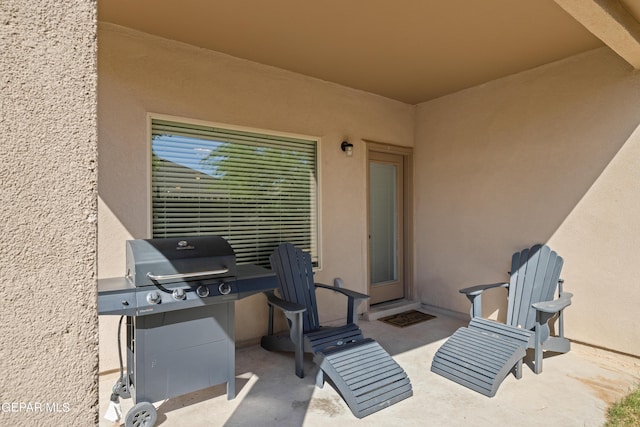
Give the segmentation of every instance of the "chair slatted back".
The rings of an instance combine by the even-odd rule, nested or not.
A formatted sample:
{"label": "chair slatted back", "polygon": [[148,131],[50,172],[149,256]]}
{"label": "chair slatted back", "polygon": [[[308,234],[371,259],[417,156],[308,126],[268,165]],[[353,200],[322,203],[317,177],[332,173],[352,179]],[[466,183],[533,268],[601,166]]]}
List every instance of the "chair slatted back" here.
{"label": "chair slatted back", "polygon": [[285,243],[276,248],[270,257],[270,262],[272,270],[276,273],[280,286],[279,291],[282,299],[305,306],[307,310],[303,314],[303,331],[308,332],[320,328],[315,292],[314,277],[310,255],[289,243]]}
{"label": "chair slatted back", "polygon": [[545,245],[536,245],[530,248],[513,254],[512,261],[508,301],[508,307],[506,324],[527,329],[533,328],[535,324],[535,309],[531,308],[532,303],[553,300],[563,264],[562,257]]}

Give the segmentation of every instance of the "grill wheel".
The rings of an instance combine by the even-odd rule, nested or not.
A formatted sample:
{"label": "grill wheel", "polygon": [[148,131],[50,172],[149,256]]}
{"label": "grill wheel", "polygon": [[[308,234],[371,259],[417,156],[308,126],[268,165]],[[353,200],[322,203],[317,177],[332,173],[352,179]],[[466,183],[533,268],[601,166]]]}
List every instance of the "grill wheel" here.
{"label": "grill wheel", "polygon": [[155,408],[151,403],[145,402],[140,402],[132,407],[132,408],[127,414],[125,420],[125,427],[153,427],[157,420],[157,412]]}

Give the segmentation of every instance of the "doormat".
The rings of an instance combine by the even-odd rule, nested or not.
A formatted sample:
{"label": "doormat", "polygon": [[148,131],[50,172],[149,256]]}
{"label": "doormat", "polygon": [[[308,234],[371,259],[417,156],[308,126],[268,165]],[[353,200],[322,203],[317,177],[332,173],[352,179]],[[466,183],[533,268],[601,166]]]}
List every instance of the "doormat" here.
{"label": "doormat", "polygon": [[410,310],[408,311],[378,319],[379,320],[397,327],[405,327],[429,320],[437,317],[429,314],[428,314],[415,310]]}

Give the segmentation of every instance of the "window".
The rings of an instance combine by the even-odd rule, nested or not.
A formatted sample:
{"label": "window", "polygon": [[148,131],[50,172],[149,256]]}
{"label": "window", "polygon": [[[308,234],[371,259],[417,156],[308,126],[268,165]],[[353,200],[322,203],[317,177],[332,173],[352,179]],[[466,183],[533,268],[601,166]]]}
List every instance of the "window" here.
{"label": "window", "polygon": [[152,173],[152,234],[154,238],[203,235],[219,235],[227,239],[236,253],[237,264],[250,263],[265,266],[269,265],[269,256],[275,247],[282,242],[290,242],[311,254],[314,265],[318,265],[317,188],[317,141],[283,136],[152,119],[151,127]]}

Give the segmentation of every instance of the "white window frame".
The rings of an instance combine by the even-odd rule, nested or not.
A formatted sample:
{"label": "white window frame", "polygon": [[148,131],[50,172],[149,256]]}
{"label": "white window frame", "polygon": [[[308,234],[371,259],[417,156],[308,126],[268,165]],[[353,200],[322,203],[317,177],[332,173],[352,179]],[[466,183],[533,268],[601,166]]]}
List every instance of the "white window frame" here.
{"label": "white window frame", "polygon": [[146,185],[147,193],[147,210],[146,214],[147,222],[147,237],[152,239],[153,233],[153,209],[152,174],[152,120],[163,120],[199,126],[204,126],[227,129],[232,131],[249,132],[273,136],[277,136],[315,141],[316,146],[316,236],[317,266],[314,266],[314,271],[318,271],[322,269],[323,252],[322,247],[322,172],[321,145],[322,141],[320,137],[301,134],[263,129],[195,119],[157,113],[147,113],[146,158],[145,165],[147,169],[147,181]]}

